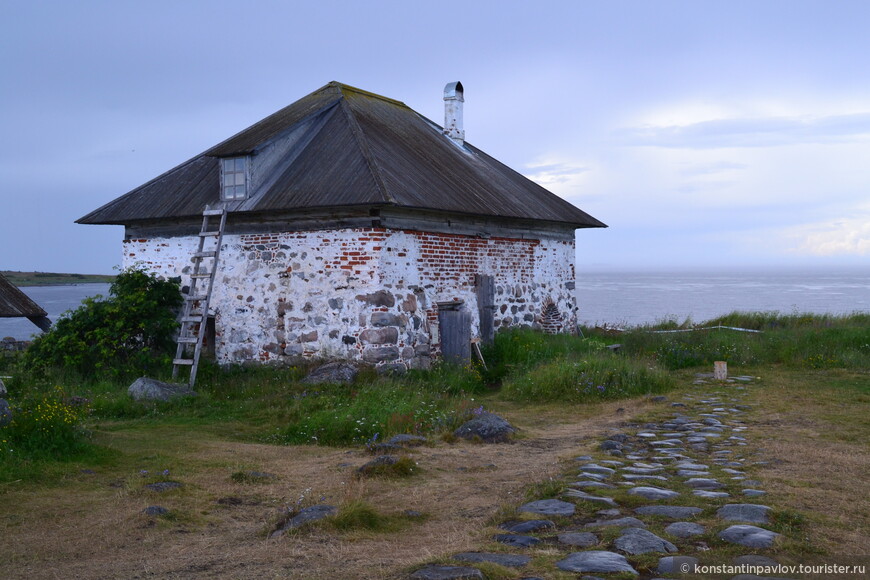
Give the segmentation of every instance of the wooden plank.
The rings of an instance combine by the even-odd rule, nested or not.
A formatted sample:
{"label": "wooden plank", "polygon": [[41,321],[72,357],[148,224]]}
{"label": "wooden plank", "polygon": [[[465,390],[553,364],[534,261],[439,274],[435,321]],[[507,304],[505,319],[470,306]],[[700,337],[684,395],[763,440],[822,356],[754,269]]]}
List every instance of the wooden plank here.
{"label": "wooden plank", "polygon": [[494,322],[495,308],[495,288],[493,276],[487,275],[475,274],[475,290],[478,306],[480,338],[484,344],[489,344],[493,342],[495,333]]}

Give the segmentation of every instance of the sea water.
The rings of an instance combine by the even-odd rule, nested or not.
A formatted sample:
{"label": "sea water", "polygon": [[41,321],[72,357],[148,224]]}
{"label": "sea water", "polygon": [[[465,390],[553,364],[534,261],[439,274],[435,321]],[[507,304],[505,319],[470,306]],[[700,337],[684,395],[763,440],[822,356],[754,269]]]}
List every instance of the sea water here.
{"label": "sea water", "polygon": [[[844,314],[855,312],[870,312],[870,267],[855,269],[787,269],[705,271],[701,270],[633,272],[629,271],[588,271],[578,268],[576,278],[579,321],[587,325],[601,324],[631,326],[673,319],[682,322],[688,319],[699,323],[733,311],[775,311],[785,314],[797,312]],[[64,311],[78,307],[85,297],[108,293],[109,284],[83,284],[64,286],[23,287],[23,291],[45,309],[53,322]],[[40,330],[26,319],[0,319],[0,338],[10,336],[18,340],[27,340]]]}
{"label": "sea water", "polygon": [[775,311],[782,314],[807,313],[847,314],[855,312],[870,312],[870,267],[847,269],[788,269],[704,271],[700,270],[640,272],[616,271],[577,271],[576,280],[579,320],[585,325],[600,324],[631,326],[668,320],[702,322],[735,311]]}

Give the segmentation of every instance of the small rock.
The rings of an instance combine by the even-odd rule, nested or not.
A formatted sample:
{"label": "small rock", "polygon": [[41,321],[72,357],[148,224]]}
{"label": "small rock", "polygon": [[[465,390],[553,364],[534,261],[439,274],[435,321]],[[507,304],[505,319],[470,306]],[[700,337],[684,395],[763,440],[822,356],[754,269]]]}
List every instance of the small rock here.
{"label": "small rock", "polygon": [[530,502],[519,507],[518,511],[554,516],[562,516],[569,517],[573,515],[576,509],[574,504],[556,499],[547,499]]}
{"label": "small rock", "polygon": [[333,515],[337,513],[337,507],[328,505],[315,505],[303,509],[277,530],[272,533],[270,537],[278,537],[288,530],[300,527],[310,522],[319,520]]}
{"label": "small rock", "polygon": [[4,427],[9,424],[10,424],[13,418],[13,414],[8,403],[6,399],[0,398],[0,427]]}
{"label": "small rock", "polygon": [[339,361],[324,364],[312,370],[301,382],[309,384],[348,384],[354,381],[359,372],[359,367],[352,363]]}
{"label": "small rock", "polygon": [[728,542],[752,548],[767,548],[771,547],[776,539],[780,534],[761,528],[750,525],[733,525],[719,533],[719,538]]}
{"label": "small rock", "polygon": [[676,522],[667,526],[664,530],[667,534],[680,538],[687,538],[705,533],[706,529],[702,525],[689,522]]}
{"label": "small rock", "polygon": [[148,489],[159,493],[167,491],[173,489],[177,489],[183,487],[183,483],[172,481],[163,481],[144,485],[144,487]]}
{"label": "small rock", "polygon": [[381,455],[370,461],[358,468],[358,473],[363,474],[368,474],[382,466],[387,466],[396,464],[398,461],[397,457],[390,455]]}
{"label": "small rock", "polygon": [[151,400],[168,401],[173,398],[197,396],[197,393],[184,385],[173,384],[167,383],[146,377],[140,377],[131,384],[128,389],[128,393],[133,399],[138,401],[145,400]]}
{"label": "small rock", "polygon": [[478,579],[483,580],[484,576],[480,570],[471,567],[453,566],[428,566],[418,570],[411,574],[410,578],[413,580],[469,580]]}
{"label": "small rock", "polygon": [[739,521],[753,523],[769,523],[768,513],[772,508],[763,505],[749,504],[729,504],[723,506],[717,511],[717,515],[722,519],[728,521]]}
{"label": "small rock", "polygon": [[414,447],[422,445],[427,441],[426,437],[410,434],[397,434],[388,439],[385,443],[389,445],[394,445],[408,447]]}
{"label": "small rock", "polygon": [[168,509],[161,506],[153,505],[155,506],[150,506],[144,509],[143,512],[145,515],[154,516],[160,516],[165,514],[169,512]]}
{"label": "small rock", "polygon": [[766,494],[766,491],[754,489],[743,489],[742,494],[748,497],[758,497]]}
{"label": "small rock", "polygon": [[599,540],[594,534],[587,532],[568,532],[557,535],[558,542],[563,544],[585,548],[593,546],[597,544]]}
{"label": "small rock", "polygon": [[618,572],[625,572],[636,575],[639,574],[628,562],[624,556],[613,552],[605,551],[586,551],[573,553],[564,559],[556,563],[557,567],[562,570],[581,573],[586,572],[599,572],[603,573]]}
{"label": "small rock", "polygon": [[623,530],[622,535],[613,542],[615,548],[628,554],[635,555],[652,552],[678,552],[677,547],[673,544],[644,529],[636,528],[628,528]]}
{"label": "small rock", "polygon": [[454,436],[465,439],[478,439],[488,443],[497,443],[508,442],[516,430],[503,418],[495,414],[483,411],[483,413],[459,427],[454,433]]}
{"label": "small rock", "polygon": [[485,562],[489,562],[508,567],[521,567],[527,565],[531,558],[530,556],[513,554],[497,553],[467,552],[453,555],[453,559],[463,561],[475,563]]}

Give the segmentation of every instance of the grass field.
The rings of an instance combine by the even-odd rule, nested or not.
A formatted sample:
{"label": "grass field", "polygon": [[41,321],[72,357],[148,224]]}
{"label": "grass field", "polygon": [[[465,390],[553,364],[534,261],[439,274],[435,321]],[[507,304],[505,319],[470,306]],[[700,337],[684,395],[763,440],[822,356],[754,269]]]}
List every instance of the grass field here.
{"label": "grass field", "polygon": [[40,286],[97,283],[111,283],[116,276],[110,275],[65,273],[27,272],[17,271],[0,271],[1,274],[11,282],[14,286]]}
{"label": "grass field", "polygon": [[[304,370],[203,369],[199,397],[174,403],[132,403],[124,393],[125,385],[102,382],[83,383],[60,372],[42,380],[16,377],[8,382],[12,405],[32,404],[32,428],[57,427],[23,456],[0,459],[0,576],[7,578],[79,577],[84,578],[406,578],[412,567],[463,551],[499,549],[491,540],[494,523],[522,502],[562,489],[561,479],[575,456],[593,452],[604,435],[627,424],[659,419],[669,409],[651,402],[649,395],[663,393],[670,401],[700,388],[692,384],[696,371],[710,371],[707,356],[751,352],[752,358],[728,358],[731,373],[758,377],[745,393],[752,410],[746,419],[755,460],[768,462],[754,474],[769,492],[764,501],[786,516],[776,525],[791,538],[769,555],[783,561],[799,562],[809,554],[834,559],[866,554],[870,527],[870,448],[870,332],[863,317],[813,317],[765,329],[764,335],[717,334],[550,337],[524,332],[503,335],[485,354],[489,367],[443,368],[395,379],[364,372],[353,386],[310,387],[298,383]],[[429,436],[429,444],[408,453],[418,468],[407,477],[358,478],[355,469],[372,458],[365,444],[395,432],[417,432]],[[448,434],[457,423],[481,407],[503,415],[521,431],[512,445],[485,445],[456,440]],[[320,503],[339,506],[339,516],[277,539],[267,538],[288,511]],[[547,543],[522,572],[484,567],[489,578],[513,578],[537,573],[553,579],[551,563],[560,553]],[[180,482],[183,487],[157,494],[143,486],[160,481]],[[672,354],[691,347],[699,362],[692,364]],[[142,513],[147,506],[162,505],[169,513],[154,517]],[[614,354],[603,345],[620,341],[623,354]],[[817,364],[816,352],[832,357],[833,363]],[[71,416],[59,403],[88,413]],[[47,446],[72,444],[59,455]]]}

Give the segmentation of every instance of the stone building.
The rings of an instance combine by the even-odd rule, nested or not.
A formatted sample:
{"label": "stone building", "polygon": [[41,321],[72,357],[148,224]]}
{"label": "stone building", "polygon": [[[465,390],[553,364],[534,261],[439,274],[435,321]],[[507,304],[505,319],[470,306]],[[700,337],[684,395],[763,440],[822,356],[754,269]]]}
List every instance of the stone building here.
{"label": "stone building", "polygon": [[459,344],[504,327],[537,325],[543,308],[566,330],[577,324],[574,285],[575,229],[605,225],[466,142],[462,125],[463,86],[455,82],[446,86],[444,129],[400,102],[332,81],[327,85],[186,162],[78,220],[82,224],[124,225],[123,263],[188,282],[204,207],[224,205],[229,212],[211,301],[215,355],[220,364],[253,361],[288,362],[303,358],[358,359],[380,365],[424,367],[448,345],[447,335],[458,331]]}

